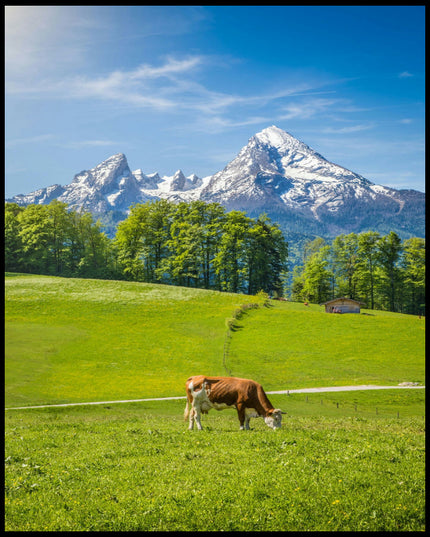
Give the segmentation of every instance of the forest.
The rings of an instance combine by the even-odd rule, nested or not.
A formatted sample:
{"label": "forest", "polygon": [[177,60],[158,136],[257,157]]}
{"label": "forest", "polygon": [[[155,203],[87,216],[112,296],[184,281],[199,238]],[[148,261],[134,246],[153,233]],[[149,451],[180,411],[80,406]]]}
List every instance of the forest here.
{"label": "forest", "polygon": [[328,243],[322,237],[307,241],[303,250],[301,264],[291,267],[288,261],[288,245],[278,225],[264,215],[252,219],[241,211],[227,211],[219,204],[198,201],[175,203],[164,200],[136,204],[131,207],[128,217],[118,225],[115,237],[111,239],[104,233],[102,224],[88,212],[70,210],[66,204],[55,200],[48,204],[23,207],[13,203],[5,203],[5,271],[88,278],[117,279],[212,289],[236,293],[255,294],[262,290],[275,298],[286,297],[291,300],[321,303],[336,297],[345,296],[363,301],[368,309],[380,309],[415,314],[425,314],[425,239],[415,237],[402,241],[394,231],[384,235],[372,231],[339,235]]}
{"label": "forest", "polygon": [[421,315],[425,313],[425,239],[416,237],[402,241],[396,233],[392,231],[386,235],[381,235],[373,230],[358,234],[354,233],[338,235],[329,245],[321,237],[309,242],[305,245],[303,256],[303,264],[294,268],[291,280],[290,295],[292,300],[307,300],[311,302],[322,303],[337,297],[348,297],[364,302],[366,308],[384,310]]}

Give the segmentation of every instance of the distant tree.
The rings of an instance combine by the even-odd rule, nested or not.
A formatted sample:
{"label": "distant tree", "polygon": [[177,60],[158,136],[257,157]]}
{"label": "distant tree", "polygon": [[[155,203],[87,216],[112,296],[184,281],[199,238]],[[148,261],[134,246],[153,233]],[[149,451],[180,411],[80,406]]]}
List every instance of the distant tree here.
{"label": "distant tree", "polygon": [[76,216],[78,216],[70,251],[73,252],[78,244],[79,260],[74,271],[75,274],[82,277],[101,278],[117,278],[121,276],[116,267],[116,253],[112,242],[101,229],[101,225],[100,221],[94,222],[91,213],[84,213]]}
{"label": "distant tree", "polygon": [[304,295],[304,277],[303,273],[304,269],[304,266],[295,266],[293,269],[291,284],[291,298],[295,301],[301,301],[305,298]]}
{"label": "distant tree", "polygon": [[190,219],[192,223],[200,225],[200,250],[201,268],[204,288],[208,288],[217,286],[213,266],[213,261],[218,251],[219,243],[223,233],[223,227],[226,220],[226,216],[224,208],[219,203],[207,203],[200,201],[195,201],[190,203]]}
{"label": "distant tree", "polygon": [[69,249],[71,241],[73,221],[67,210],[67,204],[54,200],[46,206],[47,210],[47,216],[48,224],[47,229],[49,230],[48,241],[48,247],[50,254],[50,266],[49,271],[57,275],[64,273],[69,271],[68,261],[69,255]]}
{"label": "distant tree", "polygon": [[405,240],[403,244],[403,256],[401,262],[401,267],[403,287],[403,294],[405,302],[405,309],[407,313],[420,314],[424,313],[425,297],[425,239],[416,237]]}
{"label": "distant tree", "polygon": [[169,254],[167,243],[170,236],[171,217],[174,211],[174,205],[165,200],[160,200],[156,202],[149,202],[134,205],[131,209],[128,218],[119,224],[114,243],[118,253],[118,261],[126,278],[137,281],[158,282],[162,281],[162,262]]}
{"label": "distant tree", "polygon": [[26,207],[19,216],[20,225],[19,234],[19,239],[22,244],[22,252],[21,271],[39,274],[49,274],[54,273],[53,266],[51,248],[51,224],[47,205],[32,205]]}
{"label": "distant tree", "polygon": [[262,290],[268,293],[273,293],[278,296],[282,296],[284,283],[283,278],[287,270],[286,262],[288,255],[288,245],[280,229],[276,224],[272,224],[269,218],[263,214],[253,223],[250,226],[247,237],[247,264],[248,294],[255,294]]}
{"label": "distant tree", "polygon": [[90,213],[70,211],[65,203],[54,200],[48,205],[30,205],[26,207],[19,207],[15,204],[5,204],[5,265],[8,270],[27,272],[39,274],[48,274],[68,276],[103,277],[108,278],[119,275],[115,268],[116,261],[111,242],[102,231],[99,223],[94,223]]}
{"label": "distant tree", "polygon": [[163,270],[168,273],[175,284],[208,288],[216,286],[213,265],[214,259],[217,254],[219,242],[222,234],[225,217],[224,209],[220,205],[215,203],[207,204],[201,201],[195,201],[188,203],[179,203],[173,213],[169,239],[167,245],[170,254],[163,262]]}
{"label": "distant tree", "polygon": [[248,270],[246,264],[247,256],[248,234],[252,220],[240,211],[231,211],[227,215],[219,245],[218,251],[213,263],[215,271],[221,290],[237,293],[247,291],[247,274]]}
{"label": "distant tree", "polygon": [[336,237],[332,244],[332,250],[336,272],[337,286],[341,294],[350,298],[356,298],[357,271],[359,266],[358,243],[358,237],[354,232],[347,235],[343,234]]}
{"label": "distant tree", "polygon": [[375,283],[378,253],[378,242],[380,238],[379,233],[371,231],[361,233],[358,237],[358,281],[359,291],[362,293],[367,305],[370,309],[374,309],[375,303]]}
{"label": "distant tree", "polygon": [[302,276],[303,285],[301,294],[303,298],[311,302],[321,303],[330,299],[331,297],[331,285],[333,274],[328,268],[329,264],[330,246],[327,245],[322,247],[308,259],[306,264],[305,264]]}
{"label": "distant tree", "polygon": [[307,260],[320,250],[323,246],[326,246],[326,242],[323,238],[319,237],[316,237],[316,238],[312,240],[308,239],[305,243],[303,249],[303,264],[306,264]]}
{"label": "distant tree", "polygon": [[22,270],[22,248],[23,250],[22,240],[20,234],[20,215],[25,209],[14,203],[5,203],[5,223],[4,246],[5,266],[5,270],[15,272]]}
{"label": "distant tree", "polygon": [[397,296],[398,291],[401,280],[401,276],[399,266],[400,257],[402,249],[401,238],[392,230],[389,234],[382,237],[377,241],[378,249],[378,253],[377,257],[381,268],[381,280],[380,287],[385,305],[390,311],[398,311]]}

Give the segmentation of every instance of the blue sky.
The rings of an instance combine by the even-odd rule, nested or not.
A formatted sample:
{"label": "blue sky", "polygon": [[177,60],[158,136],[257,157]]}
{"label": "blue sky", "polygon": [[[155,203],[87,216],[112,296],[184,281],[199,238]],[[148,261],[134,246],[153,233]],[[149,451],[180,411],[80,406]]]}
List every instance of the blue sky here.
{"label": "blue sky", "polygon": [[5,8],[5,173],[5,193],[7,197],[55,184],[69,184],[76,173],[93,167],[115,153],[125,153],[131,170],[172,175],[180,168],[187,175],[208,176],[224,168],[255,133],[273,124],[282,128],[330,160],[360,174],[375,183],[398,188],[425,190],[425,69],[425,6],[42,6],[13,6]]}

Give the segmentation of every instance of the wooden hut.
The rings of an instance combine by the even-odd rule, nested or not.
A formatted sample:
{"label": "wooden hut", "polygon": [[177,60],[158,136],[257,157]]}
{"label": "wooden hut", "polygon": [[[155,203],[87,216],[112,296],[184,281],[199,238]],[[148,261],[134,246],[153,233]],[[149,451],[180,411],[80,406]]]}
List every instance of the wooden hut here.
{"label": "wooden hut", "polygon": [[365,303],[349,298],[345,297],[341,297],[329,301],[321,305],[325,305],[325,313],[360,313],[360,306],[365,306]]}

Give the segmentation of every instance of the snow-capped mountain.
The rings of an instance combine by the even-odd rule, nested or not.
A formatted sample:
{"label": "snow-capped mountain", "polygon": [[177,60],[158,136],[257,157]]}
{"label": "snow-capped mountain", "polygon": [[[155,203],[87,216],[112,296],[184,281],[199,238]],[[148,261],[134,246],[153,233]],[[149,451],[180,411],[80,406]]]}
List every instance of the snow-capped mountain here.
{"label": "snow-capped mountain", "polygon": [[[27,195],[19,195],[7,201],[15,202],[21,205],[36,204],[45,204],[55,199],[66,203],[73,209],[83,208],[94,213],[101,213],[111,210],[127,212],[131,204],[156,199],[164,198],[177,201],[194,199],[203,183],[202,179],[194,174],[186,178],[180,169],[172,176],[160,177],[158,173],[146,174],[140,169],[133,172],[130,170],[125,154],[119,153],[109,158],[90,170],[85,170],[77,174],[69,185],[64,186],[56,185],[33,192]],[[192,195],[187,195],[187,191],[192,191]]]}
{"label": "snow-capped mountain", "polygon": [[112,210],[127,212],[132,203],[163,198],[178,202],[198,199],[222,204],[227,210],[238,209],[256,217],[264,211],[285,230],[302,233],[313,233],[324,236],[374,229],[383,233],[393,230],[404,236],[424,236],[425,193],[411,190],[397,190],[375,184],[361,176],[329,161],[309,147],[281,129],[271,126],[254,135],[231,162],[222,171],[202,179],[193,174],[186,178],[180,169],[172,176],[160,177],[158,173],[146,174],[140,169],[131,172],[126,157],[120,152],[90,170],[79,172],[68,186],[55,185],[7,200],[23,205],[34,203],[49,203],[54,197],[75,209],[81,207],[96,214]]}
{"label": "snow-capped mountain", "polygon": [[411,190],[397,190],[375,184],[361,176],[329,161],[308,146],[281,129],[271,126],[253,136],[234,159],[221,171],[212,176],[206,187],[201,190],[201,200],[217,201],[227,208],[243,210],[254,216],[264,211],[283,226],[299,232],[304,229],[310,232],[328,236],[367,229],[398,230],[402,235],[410,233],[424,236],[424,193]]}

